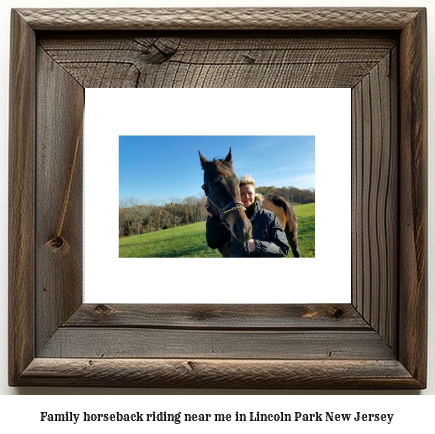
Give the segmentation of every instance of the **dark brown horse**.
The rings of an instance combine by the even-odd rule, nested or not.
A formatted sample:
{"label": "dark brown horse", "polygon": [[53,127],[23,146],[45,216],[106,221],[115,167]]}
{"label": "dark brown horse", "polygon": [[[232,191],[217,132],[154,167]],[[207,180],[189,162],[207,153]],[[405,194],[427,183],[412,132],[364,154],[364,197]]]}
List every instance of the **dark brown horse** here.
{"label": "dark brown horse", "polygon": [[252,226],[244,211],[245,209],[241,201],[240,194],[239,183],[232,164],[231,148],[225,160],[217,159],[209,161],[199,152],[201,164],[204,171],[204,183],[202,187],[207,197],[211,210],[214,215],[219,215],[222,223],[226,225],[236,239],[242,243],[252,238]]}
{"label": "dark brown horse", "polygon": [[[204,171],[204,183],[203,188],[206,195],[212,211],[213,215],[220,215],[222,222],[227,224],[231,232],[238,241],[243,242],[250,239],[252,232],[251,223],[244,212],[244,208],[240,198],[240,194],[239,181],[232,165],[231,147],[229,153],[224,160],[219,160],[215,159],[210,162],[199,152],[201,164]],[[287,239],[292,251],[294,257],[300,257],[298,245],[298,233],[297,218],[294,210],[290,203],[280,196],[273,194],[267,194],[262,198],[263,204],[261,208],[274,212],[286,234]],[[219,250],[224,257],[230,257],[229,243],[225,243]]]}

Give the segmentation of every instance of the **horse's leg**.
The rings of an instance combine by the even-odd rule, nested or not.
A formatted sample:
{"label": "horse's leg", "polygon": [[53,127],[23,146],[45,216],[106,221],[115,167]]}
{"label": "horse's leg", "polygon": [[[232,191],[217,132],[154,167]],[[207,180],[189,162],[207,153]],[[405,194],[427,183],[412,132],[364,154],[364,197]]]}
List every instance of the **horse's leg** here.
{"label": "horse's leg", "polygon": [[297,225],[293,226],[292,230],[290,229],[288,223],[285,228],[285,232],[294,257],[298,258],[301,256],[299,251],[297,233],[298,232]]}

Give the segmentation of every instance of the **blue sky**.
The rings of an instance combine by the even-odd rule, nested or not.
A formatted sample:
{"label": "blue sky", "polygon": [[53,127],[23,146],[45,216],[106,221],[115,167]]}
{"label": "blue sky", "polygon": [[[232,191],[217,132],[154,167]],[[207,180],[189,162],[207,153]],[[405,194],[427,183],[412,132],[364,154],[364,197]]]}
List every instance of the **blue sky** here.
{"label": "blue sky", "polygon": [[133,197],[142,202],[159,201],[168,202],[172,198],[183,199],[189,196],[202,196],[203,172],[200,165],[198,150],[208,159],[225,158],[231,146],[234,167],[238,176],[251,173],[258,186],[266,186],[285,187],[292,186],[303,189],[308,188],[315,188],[314,176],[315,172],[315,136],[119,136],[119,200]]}

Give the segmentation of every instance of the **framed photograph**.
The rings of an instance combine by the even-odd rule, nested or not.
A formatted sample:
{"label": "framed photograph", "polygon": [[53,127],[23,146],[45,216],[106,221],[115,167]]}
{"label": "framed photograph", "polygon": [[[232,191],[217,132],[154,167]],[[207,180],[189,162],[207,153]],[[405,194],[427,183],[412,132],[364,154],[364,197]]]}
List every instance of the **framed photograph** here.
{"label": "framed photograph", "polygon": [[[65,386],[266,389],[425,389],[427,370],[427,77],[426,12],[424,8],[341,8],[219,9],[15,9],[11,14],[9,264],[9,382],[11,386]],[[115,221],[114,238],[118,246],[118,213],[105,214],[105,201],[92,209],[85,198],[93,179],[105,170],[109,144],[100,133],[92,141],[87,134],[96,120],[88,115],[93,91],[117,91],[144,92],[139,111],[158,114],[160,129],[145,128],[145,135],[224,135],[229,133],[201,127],[201,110],[186,110],[179,129],[171,130],[175,118],[170,110],[181,94],[229,93],[228,108],[265,90],[278,97],[265,110],[263,99],[258,99],[259,120],[270,110],[278,120],[276,135],[288,135],[284,127],[293,108],[290,90],[337,89],[350,93],[350,108],[338,118],[349,118],[349,140],[340,153],[333,144],[320,160],[316,143],[316,163],[324,166],[347,151],[350,157],[336,188],[317,207],[316,231],[325,222],[320,213],[332,215],[325,251],[335,271],[312,285],[323,293],[336,286],[346,286],[350,301],[292,301],[285,293],[305,289],[302,281],[292,287],[291,268],[308,261],[325,267],[317,237],[315,258],[293,258],[255,289],[263,298],[209,299],[188,295],[191,282],[202,289],[197,273],[177,271],[175,281],[165,284],[174,268],[168,267],[164,274],[150,262],[143,262],[140,301],[117,301],[98,294],[91,302],[86,295],[94,287],[100,292],[126,293],[127,282],[104,280],[111,267],[105,259],[91,281],[86,278],[98,261],[86,261],[92,253],[106,258],[105,231],[84,222]],[[221,264],[235,263],[229,259],[205,259],[212,294],[222,288],[241,295],[250,283],[226,275]],[[111,113],[127,112],[128,105],[111,104],[98,129],[111,129]],[[333,244],[339,231],[349,227],[349,251]],[[269,129],[257,130],[258,118],[250,129],[237,130],[236,135],[270,135]],[[101,148],[96,160],[88,157],[89,143]],[[327,105],[311,104],[326,116],[333,110]],[[140,115],[135,125],[157,124]],[[164,290],[176,286],[177,296],[166,296]],[[101,176],[101,190],[107,190],[108,176]],[[272,297],[274,287],[282,295],[282,299]],[[136,134],[118,129],[118,136]],[[115,255],[114,261],[131,261]],[[330,177],[338,175],[332,164]],[[218,124],[219,113],[211,116]]]}
{"label": "framed photograph", "polygon": [[[349,303],[351,299],[351,89],[269,89],[226,88],[190,89],[124,89],[85,89],[86,109],[85,116],[84,153],[86,187],[84,191],[84,240],[84,303],[91,303],[197,303],[268,303]],[[252,265],[249,256],[236,261],[215,262],[223,254],[207,245],[204,179],[198,151],[212,159],[226,157],[231,147],[233,168],[238,176],[253,175],[257,192],[265,196],[274,191],[291,201],[298,220],[297,240],[300,257],[298,261],[277,261],[278,257],[256,257],[255,265],[260,271],[250,274],[259,290],[235,289],[209,277],[221,269],[227,280],[237,282],[241,280],[241,268]],[[333,200],[330,193],[340,188],[340,230],[334,232],[334,250],[342,252],[340,264],[330,255],[331,229],[335,224],[335,215],[330,212]],[[272,270],[283,278],[290,275],[291,289],[284,291],[281,285],[271,285],[268,270]],[[324,280],[334,281],[333,287],[323,291]],[[294,259],[294,252],[289,247],[287,258]],[[184,276],[183,290],[180,292],[180,276]],[[153,269],[152,273],[143,278],[145,269]],[[150,291],[153,286],[159,286],[160,291]],[[98,243],[94,242],[96,234],[106,234],[98,237]],[[103,210],[104,218],[95,218]]]}

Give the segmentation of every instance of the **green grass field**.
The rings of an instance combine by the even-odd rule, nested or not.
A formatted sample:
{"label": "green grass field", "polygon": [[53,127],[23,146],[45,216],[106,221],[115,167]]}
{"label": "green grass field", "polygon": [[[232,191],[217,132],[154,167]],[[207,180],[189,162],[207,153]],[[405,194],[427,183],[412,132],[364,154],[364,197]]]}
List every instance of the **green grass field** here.
{"label": "green grass field", "polygon": [[[208,248],[205,237],[205,222],[201,222],[194,224],[172,228],[156,232],[123,238],[119,239],[119,257],[124,258],[132,257],[137,258],[157,257],[194,258],[221,257],[219,251]],[[299,237],[299,247],[302,257],[314,257],[315,245],[315,204],[298,205],[294,207],[298,218]],[[288,257],[292,257],[292,253],[289,253]]]}

